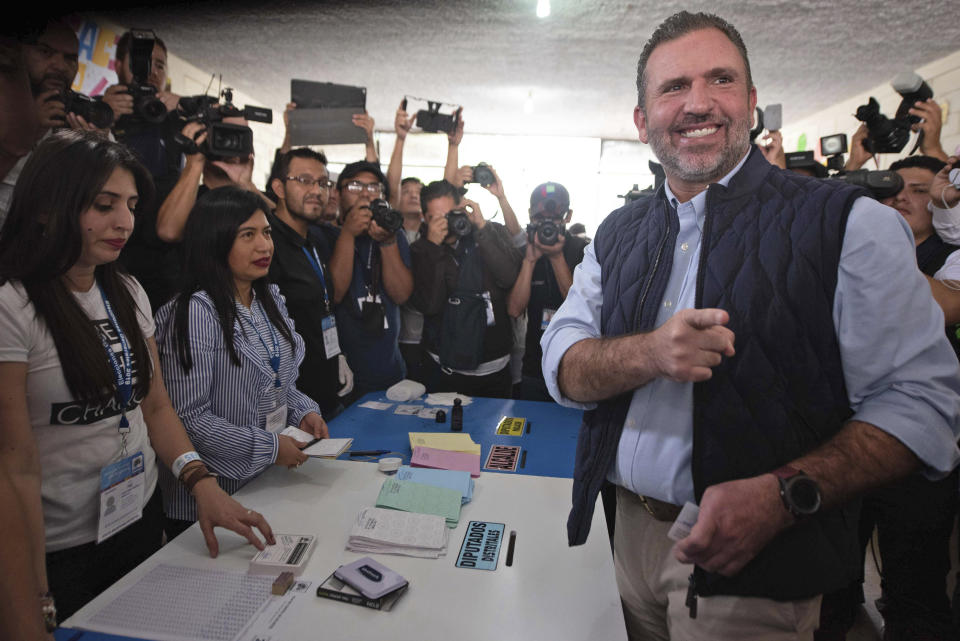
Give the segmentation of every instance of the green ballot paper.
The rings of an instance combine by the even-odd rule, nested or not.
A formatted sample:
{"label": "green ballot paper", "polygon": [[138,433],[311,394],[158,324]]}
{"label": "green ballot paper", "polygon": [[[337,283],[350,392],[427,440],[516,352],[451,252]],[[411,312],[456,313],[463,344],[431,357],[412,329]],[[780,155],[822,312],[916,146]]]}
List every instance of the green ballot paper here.
{"label": "green ballot paper", "polygon": [[447,527],[454,528],[458,525],[462,495],[457,490],[390,478],[385,480],[377,500],[376,507],[387,508],[416,513],[437,515],[445,518]]}

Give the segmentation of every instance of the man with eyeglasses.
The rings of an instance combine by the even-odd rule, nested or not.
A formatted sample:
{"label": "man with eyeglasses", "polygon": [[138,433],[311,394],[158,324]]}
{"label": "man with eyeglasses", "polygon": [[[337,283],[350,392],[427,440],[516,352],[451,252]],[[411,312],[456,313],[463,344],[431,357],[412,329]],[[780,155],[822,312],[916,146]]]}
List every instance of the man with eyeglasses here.
{"label": "man with eyeglasses", "polygon": [[386,180],[378,164],[360,160],[346,166],[338,177],[337,186],[340,202],[340,230],[327,225],[319,228],[331,242],[333,249],[330,263],[336,306],[336,319],[340,342],[354,375],[355,389],[351,399],[374,390],[382,390],[405,378],[406,369],[398,347],[400,320],[399,307],[409,298],[413,288],[409,246],[402,229],[392,233],[380,227],[372,218],[370,203],[377,198],[388,199]]}
{"label": "man with eyeglasses", "polygon": [[274,252],[269,274],[271,281],[277,284],[285,298],[288,311],[305,343],[305,353],[297,382],[297,388],[317,402],[325,419],[330,420],[342,410],[340,398],[352,390],[352,374],[340,349],[337,324],[334,314],[334,296],[333,281],[329,268],[332,246],[327,237],[314,226],[319,223],[333,185],[329,178],[324,155],[308,148],[297,148],[282,154],[278,159],[270,186],[277,198],[276,210],[268,216],[273,232]]}

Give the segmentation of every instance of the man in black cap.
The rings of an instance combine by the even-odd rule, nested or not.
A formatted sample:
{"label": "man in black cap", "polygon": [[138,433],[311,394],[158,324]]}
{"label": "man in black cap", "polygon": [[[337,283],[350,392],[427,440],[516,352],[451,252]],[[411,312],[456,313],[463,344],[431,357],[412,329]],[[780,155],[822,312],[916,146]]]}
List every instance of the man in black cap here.
{"label": "man in black cap", "polygon": [[553,402],[544,382],[541,365],[542,355],[540,340],[554,313],[563,302],[572,283],[573,269],[582,261],[588,240],[572,235],[564,228],[572,217],[567,190],[559,183],[547,182],[534,189],[531,195],[529,214],[531,223],[528,227],[528,235],[524,258],[519,275],[508,299],[508,313],[516,319],[528,311],[521,391],[521,399]]}

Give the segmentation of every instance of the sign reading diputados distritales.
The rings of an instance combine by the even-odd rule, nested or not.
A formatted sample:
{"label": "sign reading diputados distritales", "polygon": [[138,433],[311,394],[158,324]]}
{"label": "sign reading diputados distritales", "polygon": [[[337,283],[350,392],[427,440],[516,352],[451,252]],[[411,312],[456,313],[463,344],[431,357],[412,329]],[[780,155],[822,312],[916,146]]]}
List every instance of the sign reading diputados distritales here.
{"label": "sign reading diputados distritales", "polygon": [[505,525],[501,523],[494,523],[470,520],[455,567],[485,570],[496,570],[500,549],[504,533]]}

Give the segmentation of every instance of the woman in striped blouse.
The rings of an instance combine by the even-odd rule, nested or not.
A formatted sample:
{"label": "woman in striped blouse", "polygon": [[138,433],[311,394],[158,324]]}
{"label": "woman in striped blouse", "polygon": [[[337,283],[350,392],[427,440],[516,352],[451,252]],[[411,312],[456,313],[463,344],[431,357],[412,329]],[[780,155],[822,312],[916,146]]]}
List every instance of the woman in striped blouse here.
{"label": "woman in striped blouse", "polygon": [[[328,437],[328,429],[315,402],[297,390],[295,383],[304,353],[303,341],[295,332],[278,288],[266,280],[273,251],[270,227],[258,196],[235,187],[222,187],[206,193],[197,202],[184,229],[185,279],[178,296],[161,308],[156,317],[159,350],[166,385],[173,403],[198,451],[224,490],[231,494],[272,464],[295,468],[307,459],[298,441],[279,432],[291,424],[317,437]],[[195,503],[167,474],[160,476],[169,535],[178,534],[196,518]]]}

